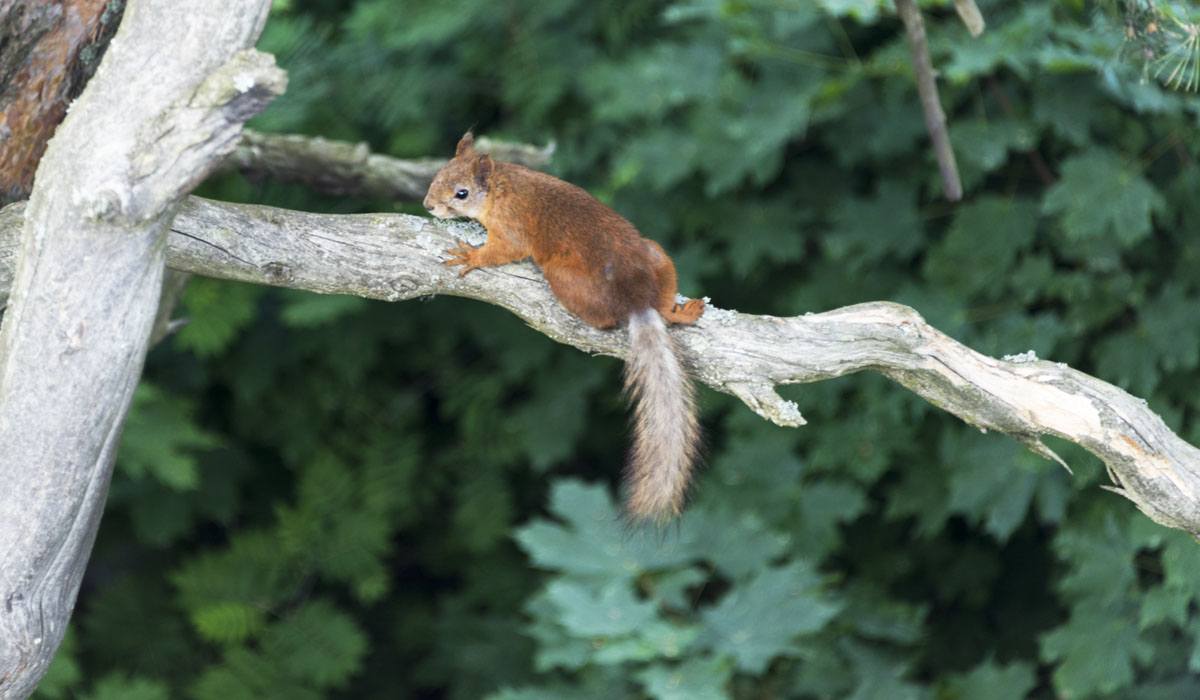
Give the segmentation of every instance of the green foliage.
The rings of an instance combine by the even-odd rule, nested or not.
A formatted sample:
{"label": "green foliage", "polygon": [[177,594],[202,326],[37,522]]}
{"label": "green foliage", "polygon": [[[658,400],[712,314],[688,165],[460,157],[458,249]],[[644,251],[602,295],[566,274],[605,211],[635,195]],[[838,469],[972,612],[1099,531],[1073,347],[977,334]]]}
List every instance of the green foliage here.
{"label": "green foliage", "polygon": [[200,428],[194,423],[194,408],[186,398],[169,395],[148,383],[143,383],[135,392],[129,420],[126,424],[118,455],[118,461],[124,473],[132,479],[153,478],[166,487],[179,491],[194,489],[199,481],[195,451],[215,447],[220,443],[216,437]]}
{"label": "green foliage", "polygon": [[[1200,697],[1200,550],[1192,538],[1160,528],[1104,490],[1105,469],[1082,449],[1056,442],[1074,476],[1005,437],[979,433],[878,375],[856,376],[789,389],[810,425],[793,431],[770,426],[730,397],[702,392],[707,455],[686,513],[662,529],[629,526],[614,495],[628,441],[618,362],[560,347],[497,308],[450,298],[392,304],[191,279],[179,313],[191,322],[151,354],[121,445],[106,514],[70,635],[38,694],[42,697],[320,698],[325,697],[557,698],[803,698],[959,699]],[[967,196],[954,206],[942,201],[902,36],[890,4],[873,0],[658,0],[497,3],[480,0],[277,0],[261,43],[291,74],[291,90],[254,123],[257,128],[351,139],[399,156],[447,155],[463,129],[539,143],[558,142],[553,168],[614,206],[675,255],[683,292],[750,313],[794,315],[880,298],[909,304],[954,338],[995,357],[1028,352],[1090,372],[1146,399],[1180,434],[1200,443],[1200,247],[1198,98],[1144,79],[1120,16],[1070,2],[981,3],[989,29],[971,40],[947,2],[921,3]],[[386,211],[411,204],[322,198],[303,189],[226,174],[204,185],[205,196],[332,212]]]}
{"label": "green foliage", "polygon": [[1026,697],[1036,684],[1036,678],[1033,669],[1027,664],[1016,662],[1006,666],[997,665],[992,659],[988,659],[967,673],[950,676],[947,680],[945,697],[950,700],[1020,700]]}
{"label": "green foliage", "polygon": [[93,691],[83,696],[87,700],[166,700],[170,697],[168,689],[162,682],[141,678],[128,678],[119,673],[106,676],[97,682]]}
{"label": "green foliage", "polygon": [[[1151,232],[1151,213],[1160,213],[1165,205],[1163,198],[1151,184],[1110,152],[1096,149],[1068,159],[1062,164],[1062,179],[1046,194],[1043,207],[1048,213],[1060,213],[1063,230],[1072,242],[1084,242],[1088,239],[1111,237],[1124,249],[1135,245]],[[1104,202],[1105,206],[1096,206],[1095,202]]]}

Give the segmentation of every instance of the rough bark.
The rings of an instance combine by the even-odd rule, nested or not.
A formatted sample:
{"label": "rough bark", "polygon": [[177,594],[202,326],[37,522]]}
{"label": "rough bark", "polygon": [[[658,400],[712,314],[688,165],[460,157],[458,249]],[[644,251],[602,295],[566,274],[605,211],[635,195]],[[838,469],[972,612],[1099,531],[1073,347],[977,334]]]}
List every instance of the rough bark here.
{"label": "rough bark", "polygon": [[17,266],[0,336],[0,479],[0,669],[0,698],[25,697],[37,684],[61,640],[91,548],[105,500],[118,437],[142,364],[160,294],[166,233],[179,200],[235,146],[243,123],[284,88],[284,77],[271,57],[251,50],[269,10],[270,0],[215,0],[184,4],[171,0],[131,0],[101,66],[58,129],[38,167],[33,193],[24,212]]}
{"label": "rough bark", "polygon": [[[303,184],[317,191],[336,196],[370,197],[397,200],[420,201],[424,196],[435,174],[445,163],[446,159],[425,159],[407,160],[371,153],[366,143],[354,143],[297,135],[268,134],[246,130],[237,148],[226,161],[225,166],[239,171],[252,178],[266,178]],[[554,151],[554,143],[541,148],[480,137],[477,148],[502,160],[537,168],[545,167]]]}
{"label": "rough bark", "polygon": [[36,167],[48,141],[65,115],[69,104],[79,93],[98,65],[110,38],[118,25],[125,4],[124,0],[0,0],[0,204],[29,197]]}
{"label": "rough bark", "polygon": [[[1047,458],[1058,459],[1038,440],[1042,434],[1076,442],[1106,462],[1116,490],[1161,524],[1200,535],[1200,451],[1173,434],[1145,402],[1114,386],[1063,365],[1023,355],[998,360],[970,350],[927,324],[913,309],[879,301],[821,313],[782,318],[710,308],[697,325],[673,330],[690,356],[696,377],[714,389],[735,395],[761,416],[785,427],[804,424],[797,407],[776,394],[776,385],[818,381],[864,370],[880,372],[977,428],[1007,433]],[[167,262],[174,269],[202,275],[328,293],[347,294],[393,301],[443,294],[473,298],[506,307],[548,337],[588,352],[623,356],[628,346],[625,333],[594,330],[568,314],[553,297],[540,273],[530,262],[479,270],[462,278],[442,264],[446,251],[459,237],[478,244],[484,239],[479,226],[400,215],[321,215],[256,206],[225,204],[192,197],[181,208],[168,239]],[[0,212],[0,262],[9,243],[20,204]]]}

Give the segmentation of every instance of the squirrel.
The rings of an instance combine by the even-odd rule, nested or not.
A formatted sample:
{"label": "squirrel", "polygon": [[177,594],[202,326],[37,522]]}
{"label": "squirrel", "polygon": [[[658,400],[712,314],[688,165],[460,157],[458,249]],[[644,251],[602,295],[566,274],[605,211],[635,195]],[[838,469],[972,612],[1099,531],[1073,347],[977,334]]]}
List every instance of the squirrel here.
{"label": "squirrel", "polygon": [[437,173],[422,204],[438,219],[465,217],[478,221],[487,229],[487,242],[478,248],[462,243],[448,250],[446,265],[461,267],[460,277],[478,268],[505,264],[531,257],[543,273],[554,295],[567,310],[598,330],[627,325],[631,344],[623,382],[633,404],[634,436],[626,477],[626,509],[634,519],[663,521],[679,514],[700,442],[694,390],[666,324],[694,324],[705,311],[703,299],[676,304],[677,279],[674,264],[659,244],[643,237],[630,222],[579,187],[549,175],[514,164],[497,161],[475,150],[473,134],[469,131],[458,141],[454,157]]}

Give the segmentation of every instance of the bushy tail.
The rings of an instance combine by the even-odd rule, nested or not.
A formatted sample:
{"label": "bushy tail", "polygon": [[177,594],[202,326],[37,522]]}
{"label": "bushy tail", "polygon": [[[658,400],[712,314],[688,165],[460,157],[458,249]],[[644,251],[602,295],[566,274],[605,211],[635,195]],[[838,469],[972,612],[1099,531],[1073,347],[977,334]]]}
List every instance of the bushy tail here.
{"label": "bushy tail", "polygon": [[631,316],[628,324],[631,341],[631,350],[625,367],[625,388],[633,402],[634,424],[633,446],[627,475],[627,506],[630,516],[639,519],[665,520],[681,512],[688,481],[699,449],[699,432],[693,387],[680,359],[678,349],[668,333],[665,322],[655,309],[646,309]]}

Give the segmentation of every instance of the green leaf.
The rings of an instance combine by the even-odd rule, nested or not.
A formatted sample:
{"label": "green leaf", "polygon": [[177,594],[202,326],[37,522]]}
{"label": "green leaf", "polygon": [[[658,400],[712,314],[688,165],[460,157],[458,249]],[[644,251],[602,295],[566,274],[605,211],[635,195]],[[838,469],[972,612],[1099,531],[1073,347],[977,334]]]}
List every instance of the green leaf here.
{"label": "green leaf", "polygon": [[968,120],[956,121],[950,131],[953,148],[959,164],[964,187],[968,190],[973,189],[985,175],[1005,166],[1011,151],[1028,151],[1036,145],[1036,130],[1025,122],[1014,119],[998,119],[994,120]]}
{"label": "green leaf", "polygon": [[1037,682],[1036,674],[1030,664],[1017,662],[1002,666],[995,663],[993,659],[989,658],[966,673],[950,676],[945,685],[947,691],[944,700],[1024,700]]}
{"label": "green leaf", "polygon": [[558,607],[550,601],[548,595],[544,592],[530,600],[526,607],[527,612],[533,617],[533,622],[525,631],[538,642],[538,650],[534,658],[534,669],[543,672],[558,668],[572,670],[584,668],[592,659],[595,652],[594,640],[572,636],[566,630],[558,621]]}
{"label": "green leaf", "polygon": [[874,198],[866,199],[845,199],[834,212],[832,229],[823,242],[830,260],[844,264],[849,271],[856,271],[886,259],[898,262],[907,261],[921,246],[925,235],[915,207],[911,188],[889,180]]}
{"label": "green leaf", "polygon": [[1152,229],[1152,214],[1161,213],[1165,207],[1165,200],[1150,182],[1118,154],[1103,148],[1093,148],[1063,162],[1061,179],[1047,192],[1043,205],[1044,212],[1060,215],[1063,229],[1071,241],[1080,241],[1111,234],[1126,249],[1144,239]]}
{"label": "green leaf", "polygon": [[697,657],[675,666],[653,665],[640,672],[637,677],[649,696],[658,700],[724,700],[731,697],[727,689],[732,675],[732,666],[726,661],[720,658]]}
{"label": "green leaf", "polygon": [[729,591],[719,604],[703,614],[705,629],[700,642],[715,651],[731,656],[739,669],[752,673],[761,673],[772,659],[781,656],[796,656],[796,637],[820,631],[841,608],[841,604],[823,594],[818,577],[808,565],[802,562],[795,562],[783,567],[766,569],[745,584]]}
{"label": "green leaf", "polygon": [[1096,365],[1096,376],[1106,381],[1114,383],[1138,396],[1150,396],[1159,385],[1161,376],[1155,356],[1145,350],[1140,341],[1143,336],[1135,331],[1125,331],[1111,334],[1098,342],[1094,350]]}
{"label": "green leaf", "polygon": [[1181,532],[1162,530],[1160,537],[1165,542],[1161,552],[1163,580],[1160,585],[1151,588],[1143,595],[1139,621],[1141,630],[1159,622],[1170,621],[1182,627],[1187,624],[1190,606],[1200,601],[1200,548],[1194,539]]}
{"label": "green leaf", "polygon": [[204,638],[215,643],[226,644],[241,642],[258,633],[263,627],[265,623],[264,611],[243,603],[233,602],[222,602],[198,608],[192,612],[192,621],[198,633]]}
{"label": "green leaf", "polygon": [[307,685],[301,685],[290,679],[276,661],[253,651],[241,648],[234,648],[225,654],[221,662],[205,670],[192,686],[190,695],[198,700],[255,700],[261,698],[273,700],[318,700],[324,696],[317,690]]}
{"label": "green leaf", "polygon": [[602,120],[617,120],[639,117],[654,119],[673,109],[711,94],[716,88],[722,70],[723,56],[711,46],[662,42],[635,52],[618,62],[597,64],[588,71],[582,82],[595,106],[595,117]]}
{"label": "green leaf", "polygon": [[1090,601],[1097,605],[1116,605],[1127,601],[1129,592],[1136,581],[1133,559],[1137,548],[1128,531],[1109,513],[1098,526],[1066,528],[1056,536],[1054,543],[1056,552],[1071,565],[1070,571],[1060,580],[1059,589],[1072,600]]}
{"label": "green leaf", "polygon": [[1005,436],[984,435],[962,430],[945,434],[941,451],[943,460],[951,465],[949,510],[966,516],[969,520],[983,524],[986,530],[1002,542],[1008,539],[1025,518],[1035,493],[1038,481],[1038,470],[1043,467],[1027,449]]}
{"label": "green leaf", "polygon": [[[461,481],[454,516],[454,523],[459,531],[463,546],[470,550],[487,551],[502,539],[513,519],[513,509],[512,496],[505,481],[493,473],[482,473]],[[380,540],[379,545],[381,550],[386,547],[386,540]]]}
{"label": "green leaf", "polygon": [[[974,78],[992,73],[1000,66],[1004,66],[1023,78],[1027,75],[1034,56],[1034,50],[1042,46],[1054,22],[1047,5],[1028,4],[1021,6],[1020,14],[1015,17],[1010,16],[999,22],[992,16],[988,17],[988,30],[975,39],[954,42],[949,45],[950,58],[938,68],[951,83],[964,83]],[[947,43],[941,36],[933,44]]]}
{"label": "green leaf", "polygon": [[815,479],[804,484],[799,497],[799,528],[793,539],[802,555],[815,561],[835,548],[840,541],[840,526],[854,520],[868,508],[867,498],[862,488],[850,482],[836,479]]}
{"label": "green leaf", "polygon": [[715,223],[716,233],[729,243],[731,251],[729,257],[733,273],[738,277],[745,278],[769,263],[786,263],[802,259],[805,247],[805,237],[802,230],[803,219],[800,211],[792,204],[745,201],[739,217]]}
{"label": "green leaf", "polygon": [[791,539],[788,535],[771,530],[753,513],[697,505],[687,510],[679,523],[678,547],[688,559],[705,559],[726,575],[736,579],[741,579],[761,571],[784,552]]}
{"label": "green leaf", "polygon": [[1153,656],[1154,647],[1140,638],[1137,622],[1121,614],[1119,609],[1086,604],[1073,607],[1070,622],[1041,638],[1041,655],[1044,661],[1059,663],[1053,674],[1054,687],[1059,695],[1065,697],[1087,697],[1097,693],[1107,694],[1131,686],[1135,677],[1135,664],[1149,663]]}
{"label": "green leaf", "polygon": [[513,410],[511,417],[514,433],[520,436],[524,452],[536,470],[543,471],[571,455],[588,424],[588,402],[591,392],[605,379],[610,377],[602,365],[582,356],[572,355],[562,357],[539,371],[534,382],[535,400],[525,401]]}
{"label": "green leaf", "polygon": [[218,438],[195,425],[192,402],[171,395],[146,382],[137,386],[117,456],[118,467],[124,474],[136,478],[152,477],[171,489],[182,491],[196,488],[199,478],[194,451],[214,448],[219,445]]}
{"label": "green leaf", "polygon": [[359,670],[368,648],[366,636],[354,619],[327,601],[318,600],[308,602],[268,628],[261,638],[261,652],[298,682],[322,688],[340,687]]}
{"label": "green leaf", "polygon": [[[893,162],[897,159],[907,157],[926,134],[920,103],[911,91],[896,89],[894,84],[875,87],[872,83],[860,82],[831,106],[831,116],[819,109],[815,119],[837,116],[831,123],[821,125],[823,131],[828,131],[830,140],[838,144],[833,154],[839,164],[847,168],[859,167],[868,163],[876,164]],[[879,70],[895,70],[894,66],[908,65],[909,56],[899,56],[896,62]],[[877,128],[880,123],[888,124],[888,128]],[[821,169],[829,170],[827,164]]]}
{"label": "green leaf", "polygon": [[647,128],[622,147],[613,170],[620,172],[629,172],[640,182],[646,183],[654,190],[660,192],[667,191],[695,171],[702,153],[701,144],[689,135],[674,128]]}
{"label": "green leaf", "polygon": [[547,596],[551,603],[558,607],[560,620],[567,630],[575,635],[585,637],[608,637],[632,634],[656,617],[655,607],[652,603],[636,600],[625,581],[613,581],[597,591],[585,585],[558,579],[547,586]]}
{"label": "green leaf", "polygon": [[106,676],[97,682],[92,692],[81,696],[85,700],[167,700],[171,697],[167,686],[160,681],[139,677],[131,677],[121,673],[114,673]]}
{"label": "green leaf", "polygon": [[1182,282],[1173,282],[1165,285],[1160,294],[1147,301],[1138,312],[1140,326],[1138,335],[1146,341],[1137,344],[1156,356],[1160,367],[1166,372],[1174,372],[1192,370],[1200,366],[1200,294],[1186,292]]}
{"label": "green leaf", "polygon": [[598,646],[592,658],[597,665],[615,666],[630,662],[642,662],[662,658],[678,658],[686,652],[699,633],[695,627],[680,627],[676,625],[659,621],[650,623],[640,630],[635,637],[609,640]]}
{"label": "green leaf", "polygon": [[860,583],[851,587],[846,598],[846,609],[838,616],[839,624],[849,624],[860,635],[866,638],[904,644],[914,644],[920,640],[928,611],[928,605],[915,605],[891,599],[882,591],[868,584]]}
{"label": "green leaf", "polygon": [[1063,77],[1046,76],[1036,81],[1037,98],[1032,100],[1033,120],[1075,146],[1082,146],[1088,143],[1092,125],[1103,112],[1106,104],[1095,88],[1095,81],[1083,79],[1078,75]]}
{"label": "green leaf", "polygon": [[662,537],[651,528],[628,531],[622,524],[622,518],[605,489],[598,486],[587,486],[575,480],[560,480],[554,486],[551,498],[551,510],[565,522],[562,526],[541,519],[517,530],[516,539],[537,566],[580,576],[620,579],[632,578],[645,569],[665,568],[686,562],[690,556],[688,550],[677,541]]}
{"label": "green leaf", "polygon": [[687,609],[693,606],[694,594],[688,589],[694,589],[706,582],[708,578],[707,574],[696,567],[688,567],[680,570],[666,572],[646,579],[650,589],[648,594],[658,602],[661,607],[680,609]]}
{"label": "green leaf", "polygon": [[812,114],[812,101],[819,86],[815,80],[797,80],[796,71],[771,71],[765,71],[755,86],[751,89],[744,82],[732,83],[744,89],[725,87],[733,99],[718,110],[713,106],[699,113],[700,125],[696,129],[705,144],[704,157],[700,165],[707,175],[706,193],[711,197],[728,191],[749,178],[756,184],[764,184],[776,176],[783,164],[784,146],[793,138],[804,134]]}
{"label": "green leaf", "polygon": [[[158,484],[145,483],[133,486],[127,492],[133,500],[128,506],[130,519],[138,541],[150,546],[166,547],[190,533],[198,518],[194,494],[170,490]],[[202,480],[198,491],[208,484]],[[118,501],[124,495],[118,491]]]}
{"label": "green leaf", "polygon": [[959,206],[945,238],[931,248],[925,264],[925,272],[933,282],[964,296],[994,289],[1008,276],[1013,265],[1032,243],[1037,229],[1038,212],[1035,204],[1027,200],[985,196]]}
{"label": "green leaf", "polygon": [[187,323],[174,337],[175,344],[180,348],[187,349],[202,357],[210,357],[224,351],[244,328],[251,323],[257,311],[257,303],[262,294],[262,288],[253,285],[202,278],[192,278],[189,282],[182,296],[182,304],[186,312]]}
{"label": "green leaf", "polygon": [[217,603],[240,602],[252,607],[271,609],[288,598],[302,582],[296,575],[297,564],[281,549],[279,539],[272,533],[252,530],[238,533],[226,549],[207,552],[194,556],[172,574],[171,580],[179,592],[182,605],[189,610],[197,610]]}
{"label": "green leaf", "polygon": [[359,470],[350,467],[328,453],[322,453],[306,465],[301,477],[297,503],[277,510],[279,546],[296,561],[306,563],[329,578],[353,584],[357,594],[367,600],[372,600],[387,591],[387,585],[382,558],[388,550],[392,533],[390,515],[396,503],[394,499],[380,498],[375,491],[394,488],[394,476],[377,476],[378,480],[366,481]]}
{"label": "green leaf", "polygon": [[930,697],[928,689],[903,679],[908,672],[908,663],[897,658],[895,653],[846,640],[841,645],[850,659],[857,681],[856,687],[848,697],[852,700],[924,700]]}
{"label": "green leaf", "polygon": [[366,307],[368,301],[360,297],[341,295],[325,295],[287,290],[289,291],[284,295],[285,303],[280,314],[282,319],[287,325],[298,328],[311,328],[328,324],[338,319],[360,311]]}

